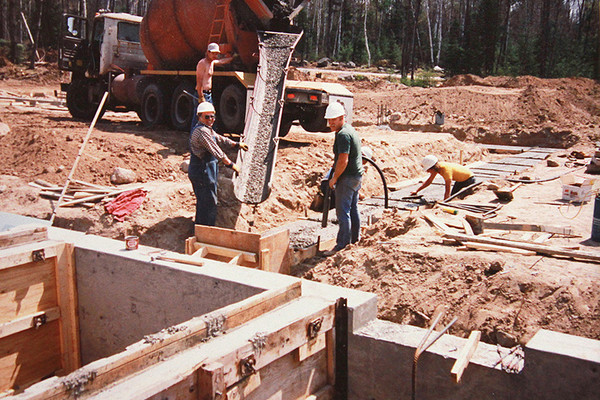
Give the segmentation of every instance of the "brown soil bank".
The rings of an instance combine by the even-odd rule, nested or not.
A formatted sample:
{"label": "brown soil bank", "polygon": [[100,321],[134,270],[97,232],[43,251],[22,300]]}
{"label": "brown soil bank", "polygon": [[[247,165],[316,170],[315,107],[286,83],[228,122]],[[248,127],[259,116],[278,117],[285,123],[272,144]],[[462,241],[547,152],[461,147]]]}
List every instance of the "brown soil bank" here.
{"label": "brown soil bank", "polygon": [[[361,123],[376,121],[377,107],[383,104],[391,114],[391,128],[398,130],[442,131],[451,133],[459,139],[481,143],[566,148],[579,144],[589,144],[600,139],[600,83],[585,78],[542,79],[529,76],[517,77],[492,77],[482,78],[472,75],[460,75],[447,80],[442,86],[434,88],[410,88],[400,84],[376,82],[355,82],[352,91],[359,95],[355,97],[356,120]],[[433,116],[436,111],[444,112],[445,124],[440,127],[433,125]]]}

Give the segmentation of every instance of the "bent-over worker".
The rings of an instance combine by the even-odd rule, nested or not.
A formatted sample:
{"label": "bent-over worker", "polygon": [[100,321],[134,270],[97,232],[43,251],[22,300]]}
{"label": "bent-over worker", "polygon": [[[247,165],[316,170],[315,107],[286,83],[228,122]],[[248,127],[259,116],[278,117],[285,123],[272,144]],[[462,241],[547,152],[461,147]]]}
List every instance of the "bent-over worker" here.
{"label": "bent-over worker", "polygon": [[360,139],[353,127],[345,122],[345,110],[342,104],[337,101],[327,106],[325,117],[331,130],[335,133],[334,148],[334,158],[333,175],[329,181],[330,188],[335,190],[335,205],[339,228],[335,246],[332,251],[339,251],[351,243],[356,243],[360,238],[360,216],[358,210],[358,203],[359,191],[361,187],[363,170]]}
{"label": "bent-over worker", "polygon": [[189,138],[191,157],[188,172],[188,176],[192,184],[196,200],[196,208],[195,223],[210,226],[215,226],[217,213],[217,186],[218,162],[220,161],[227,167],[232,169],[238,174],[241,169],[227,157],[222,148],[226,147],[247,150],[248,146],[244,143],[231,140],[217,133],[212,129],[215,119],[215,110],[212,104],[207,102],[201,102],[197,108],[197,114],[199,121]]}
{"label": "bent-over worker", "polygon": [[[433,155],[427,155],[422,161],[422,166],[425,171],[429,172],[430,176],[417,190],[410,194],[415,195],[420,191],[424,189],[430,185],[437,174],[440,174],[443,178],[445,182],[445,189],[444,200],[457,193],[462,189],[475,183],[474,173],[466,167],[459,164],[439,161],[437,157]],[[455,181],[454,185],[452,187],[452,181]]]}

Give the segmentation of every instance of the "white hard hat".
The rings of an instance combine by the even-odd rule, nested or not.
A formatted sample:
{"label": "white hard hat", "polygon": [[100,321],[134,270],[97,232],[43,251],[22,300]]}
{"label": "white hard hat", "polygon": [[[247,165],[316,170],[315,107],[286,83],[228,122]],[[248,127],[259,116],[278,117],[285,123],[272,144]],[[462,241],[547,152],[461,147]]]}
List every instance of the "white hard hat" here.
{"label": "white hard hat", "polygon": [[210,43],[208,46],[207,51],[209,52],[213,52],[220,53],[220,48],[218,44],[216,43]]}
{"label": "white hard hat", "polygon": [[206,112],[210,112],[215,113],[215,110],[214,105],[208,102],[203,102],[199,104],[197,108],[197,114],[205,113]]}
{"label": "white hard hat", "polygon": [[366,146],[362,146],[361,149],[362,157],[369,158],[367,159],[372,159],[373,153],[372,149],[371,148]]}
{"label": "white hard hat", "polygon": [[343,105],[339,102],[336,102],[329,104],[326,110],[324,119],[333,119],[345,115],[345,110]]}
{"label": "white hard hat", "polygon": [[436,156],[432,155],[428,155],[422,160],[421,164],[425,172],[431,168],[438,162],[438,158]]}

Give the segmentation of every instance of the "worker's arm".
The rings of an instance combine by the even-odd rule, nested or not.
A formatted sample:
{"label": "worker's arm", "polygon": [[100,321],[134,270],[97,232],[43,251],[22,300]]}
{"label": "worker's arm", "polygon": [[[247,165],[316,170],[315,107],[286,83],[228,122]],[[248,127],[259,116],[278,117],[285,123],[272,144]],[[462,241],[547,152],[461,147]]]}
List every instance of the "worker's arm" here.
{"label": "worker's arm", "polygon": [[335,168],[333,176],[329,181],[329,185],[331,189],[333,189],[339,178],[345,170],[348,164],[349,154],[347,153],[340,153],[339,156],[335,166]]}
{"label": "worker's arm", "polygon": [[452,182],[452,180],[446,177],[444,177],[445,183],[445,189],[444,200],[450,197]]}
{"label": "worker's arm", "polygon": [[232,61],[234,57],[232,56],[228,57],[215,60],[215,62],[214,63],[218,65],[224,65],[229,63]]}
{"label": "worker's arm", "polygon": [[410,194],[415,195],[420,191],[424,189],[430,185],[434,179],[437,173],[436,171],[432,171],[431,170],[429,178],[415,191],[414,191]]}

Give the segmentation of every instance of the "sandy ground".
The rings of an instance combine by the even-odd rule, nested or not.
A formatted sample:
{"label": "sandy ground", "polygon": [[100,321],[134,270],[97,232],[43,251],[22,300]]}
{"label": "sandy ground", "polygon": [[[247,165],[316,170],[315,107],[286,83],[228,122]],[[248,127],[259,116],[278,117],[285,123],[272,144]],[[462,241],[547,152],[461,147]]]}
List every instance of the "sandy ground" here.
{"label": "sandy ground", "polygon": [[[316,257],[294,267],[294,275],[377,293],[380,318],[423,326],[439,304],[449,306],[448,318],[460,318],[450,332],[466,337],[472,329],[481,329],[486,342],[508,345],[525,342],[541,327],[600,340],[600,265],[567,259],[476,251],[462,252],[455,246],[443,244],[440,234],[422,218],[422,212],[387,210],[379,221],[365,228],[362,241],[330,258]],[[573,171],[583,177],[583,171],[567,155],[577,149],[591,157],[594,142],[600,139],[600,84],[586,79],[543,80],[531,77],[514,78],[459,76],[434,89],[409,88],[389,80],[342,81],[355,95],[355,124],[364,144],[374,149],[374,159],[382,169],[389,184],[420,176],[419,159],[432,152],[445,160],[468,163],[495,157],[474,143],[537,145],[560,149],[553,157],[560,167],[547,167],[545,161],[528,175],[542,179]],[[74,177],[91,183],[110,185],[109,178],[115,167],[132,168],[149,193],[141,208],[120,223],[104,212],[104,206],[59,208],[54,225],[119,239],[131,234],[140,236],[140,243],[183,252],[184,239],[192,235],[195,200],[189,181],[179,165],[189,156],[186,134],[168,130],[146,130],[135,114],[107,113],[97,125],[83,153]],[[61,186],[66,181],[89,125],[72,119],[65,108],[51,105],[29,105],[0,99],[0,210],[49,220],[53,208],[50,201],[39,196],[39,190],[27,184],[38,178]],[[228,170],[221,171],[218,226],[261,232],[313,214],[307,209],[317,190],[321,175],[332,165],[332,133],[311,134],[294,125],[290,134],[280,142],[272,195],[256,208],[235,202]],[[501,210],[495,222],[540,223],[571,227],[577,237],[551,237],[545,244],[560,246],[579,246],[580,250],[600,253],[597,244],[589,240],[594,203],[557,205],[561,192],[560,179],[543,183],[524,185],[515,192],[515,199]],[[1,73],[0,96],[37,94],[52,99],[62,77],[54,70],[23,71],[5,68]],[[372,167],[364,179],[363,194],[367,197],[381,195],[381,182]],[[482,185],[468,202],[492,203],[496,197]],[[535,241],[523,232],[494,232],[493,236]],[[441,127],[432,124],[435,110],[445,113],[445,124]],[[379,105],[388,110],[381,116],[388,126],[376,126]],[[441,212],[439,216],[451,223],[453,216]]]}

